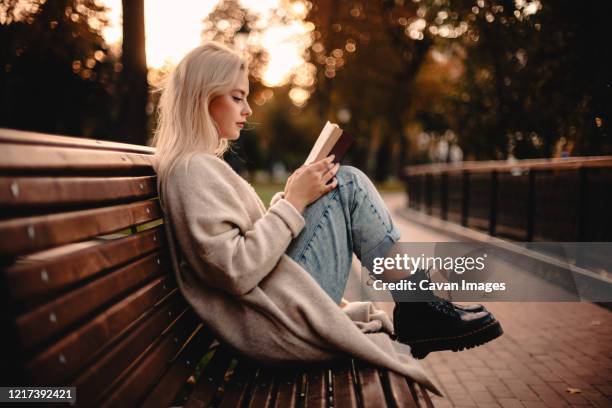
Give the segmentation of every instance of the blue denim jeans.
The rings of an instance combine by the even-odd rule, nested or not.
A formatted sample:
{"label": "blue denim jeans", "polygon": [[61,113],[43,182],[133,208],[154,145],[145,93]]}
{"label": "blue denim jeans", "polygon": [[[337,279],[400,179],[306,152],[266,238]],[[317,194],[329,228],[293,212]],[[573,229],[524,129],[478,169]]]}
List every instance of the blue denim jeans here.
{"label": "blue denim jeans", "polygon": [[307,270],[331,298],[338,304],[343,295],[351,268],[352,255],[356,254],[363,266],[371,266],[374,258],[385,256],[400,236],[399,230],[394,226],[390,214],[378,192],[367,176],[357,168],[349,166],[340,166],[336,176],[338,183],[337,187],[307,207],[303,215],[306,222],[304,229],[291,243],[285,253]]}

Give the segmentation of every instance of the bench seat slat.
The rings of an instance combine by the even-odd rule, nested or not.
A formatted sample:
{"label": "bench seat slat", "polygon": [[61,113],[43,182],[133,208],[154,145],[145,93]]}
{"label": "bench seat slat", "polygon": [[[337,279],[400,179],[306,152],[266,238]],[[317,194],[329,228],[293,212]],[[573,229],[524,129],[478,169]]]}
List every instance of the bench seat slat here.
{"label": "bench seat slat", "polygon": [[131,407],[140,405],[140,401],[146,396],[146,392],[156,383],[182,346],[192,335],[201,324],[200,319],[190,311],[185,311],[172,325],[151,347],[149,351],[141,357],[134,363],[134,367],[130,367],[126,373],[118,378],[117,385],[99,406],[106,407]]}
{"label": "bench seat slat", "polygon": [[27,349],[41,343],[95,310],[119,295],[154,277],[161,275],[164,271],[169,269],[167,254],[161,250],[151,254],[94,281],[55,300],[41,306],[19,317],[17,323],[23,346]]}
{"label": "bench seat slat", "polygon": [[277,393],[274,406],[279,408],[288,407],[296,407],[298,403],[299,395],[301,384],[301,376],[297,369],[288,369],[280,371],[276,374],[277,389]]}
{"label": "bench seat slat", "polygon": [[147,350],[174,321],[187,310],[185,302],[177,291],[168,297],[164,302],[146,315],[124,336],[106,350],[102,350],[97,358],[85,371],[81,373],[70,383],[79,390],[79,406],[94,406],[100,395],[112,387],[113,382],[140,356],[144,354]]}
{"label": "bench seat slat", "polygon": [[205,352],[214,340],[213,334],[201,326],[190,341],[186,345],[179,355],[173,361],[171,366],[147,396],[142,405],[149,408],[166,408],[170,406],[174,400],[177,394],[193,371],[195,363]]}
{"label": "bench seat slat", "polygon": [[142,176],[140,177],[4,177],[0,177],[0,207],[10,208],[17,207],[21,209],[25,207],[43,208],[51,206],[101,203],[120,200],[133,200],[156,196],[156,176]]}
{"label": "bench seat slat", "polygon": [[334,407],[353,407],[357,406],[357,396],[355,388],[355,379],[353,374],[352,363],[350,362],[337,368],[333,369],[333,403]]}
{"label": "bench seat slat", "polygon": [[210,360],[208,364],[204,367],[200,377],[189,399],[185,404],[184,408],[203,408],[211,405],[218,393],[218,389],[225,382],[225,375],[233,358],[232,354],[223,346],[219,346]]}
{"label": "bench seat slat", "polygon": [[248,406],[251,408],[266,408],[271,406],[273,397],[274,377],[270,369],[266,367],[260,368],[255,379],[252,396]]}
{"label": "bench seat slat", "polygon": [[381,380],[378,371],[375,367],[369,365],[362,362],[355,362],[360,395],[362,401],[381,401],[382,404],[385,400],[385,394]]}
{"label": "bench seat slat", "polygon": [[430,408],[434,408],[433,402],[432,401],[427,390],[425,389],[423,385],[415,383],[413,383],[414,388],[419,390],[419,397],[416,401],[423,401],[425,407]]}
{"label": "bench seat slat", "polygon": [[415,408],[417,407],[412,394],[408,385],[407,379],[394,372],[387,370],[383,370],[383,379],[388,385],[388,389],[386,393],[389,405],[393,407],[404,408]]}
{"label": "bench seat slat", "polygon": [[110,240],[98,239],[92,241],[66,245],[61,253],[55,249],[33,254],[18,260],[16,264],[5,269],[6,279],[9,287],[10,295],[13,300],[19,301],[53,292],[87,279],[102,271],[107,270],[161,247],[165,243],[163,227],[159,226],[154,228],[129,235],[122,238]]}
{"label": "bench seat slat", "polygon": [[310,408],[323,408],[327,406],[327,393],[325,381],[328,371],[322,368],[320,369],[315,369],[309,370],[306,374],[306,394],[305,407]]}
{"label": "bench seat slat", "polygon": [[31,217],[0,221],[0,236],[11,237],[11,240],[0,240],[0,254],[11,255],[17,255],[44,249],[118,231],[125,228],[155,220],[162,216],[158,201],[149,200],[130,204],[125,204],[102,208],[68,212],[64,213]]}
{"label": "bench seat slat", "polygon": [[250,395],[250,390],[254,380],[257,370],[255,366],[252,363],[245,360],[239,360],[239,361],[230,380],[225,388],[223,398],[219,406],[221,408],[232,408],[244,406]]}
{"label": "bench seat slat", "polygon": [[69,334],[40,354],[36,356],[26,364],[26,371],[32,382],[43,384],[47,378],[53,378],[60,382],[66,380],[73,375],[99,350],[112,339],[176,288],[167,276],[162,276],[130,295],[120,302],[114,305],[80,328]]}

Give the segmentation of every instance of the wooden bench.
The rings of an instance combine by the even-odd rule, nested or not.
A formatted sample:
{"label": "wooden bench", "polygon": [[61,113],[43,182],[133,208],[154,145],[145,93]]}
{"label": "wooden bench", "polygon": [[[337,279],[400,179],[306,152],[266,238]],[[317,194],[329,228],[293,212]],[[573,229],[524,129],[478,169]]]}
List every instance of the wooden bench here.
{"label": "wooden bench", "polygon": [[346,406],[431,406],[431,400],[423,388],[392,372],[380,370],[357,361],[348,361],[331,366],[279,368],[263,367],[237,355],[218,343],[185,302],[174,282],[164,235],[162,215],[157,198],[155,175],[151,165],[152,148],[124,144],[0,129],[0,231],[1,327],[5,345],[2,351],[2,386],[75,386],[78,406],[224,406],[279,406],[335,407]]}

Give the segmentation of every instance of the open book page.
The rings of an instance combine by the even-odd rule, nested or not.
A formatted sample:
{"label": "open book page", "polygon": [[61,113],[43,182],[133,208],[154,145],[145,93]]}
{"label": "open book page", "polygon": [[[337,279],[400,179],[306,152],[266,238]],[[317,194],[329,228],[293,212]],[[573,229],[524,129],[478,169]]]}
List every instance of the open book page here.
{"label": "open book page", "polygon": [[341,136],[343,132],[337,125],[327,121],[304,164],[307,165],[320,160],[328,156]]}

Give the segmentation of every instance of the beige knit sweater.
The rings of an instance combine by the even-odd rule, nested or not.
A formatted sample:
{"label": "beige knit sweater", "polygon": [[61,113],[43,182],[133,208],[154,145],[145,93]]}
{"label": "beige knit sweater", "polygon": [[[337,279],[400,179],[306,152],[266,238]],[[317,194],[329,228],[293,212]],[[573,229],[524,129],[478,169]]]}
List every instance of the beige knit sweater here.
{"label": "beige knit sweater", "polygon": [[168,239],[179,288],[198,315],[223,341],[248,356],[265,363],[322,362],[351,356],[410,377],[439,395],[438,390],[417,361],[408,354],[401,354],[396,351],[388,334],[392,332],[392,325],[388,315],[368,302],[355,302],[339,307],[304,269],[284,253],[288,246],[304,227],[304,217],[287,201],[277,194],[269,209],[265,208],[254,189],[224,161],[210,154],[198,154],[176,166],[161,189]]}

